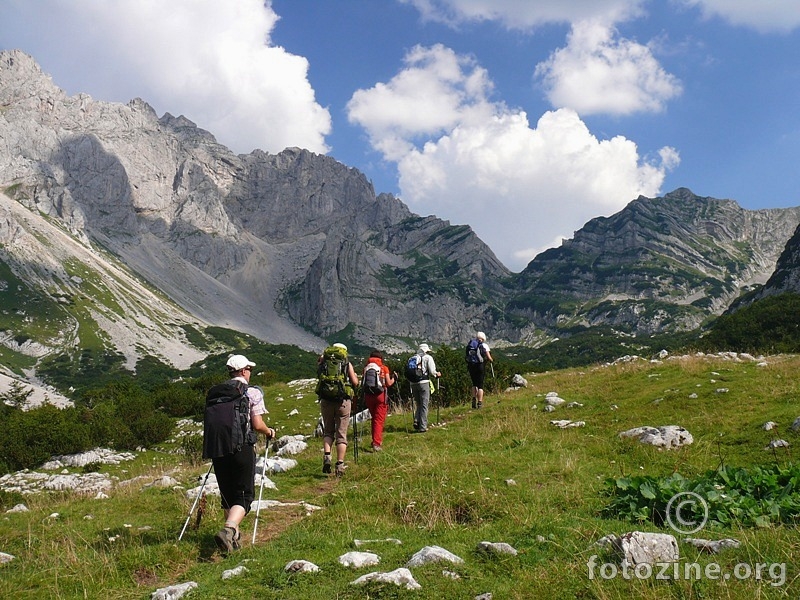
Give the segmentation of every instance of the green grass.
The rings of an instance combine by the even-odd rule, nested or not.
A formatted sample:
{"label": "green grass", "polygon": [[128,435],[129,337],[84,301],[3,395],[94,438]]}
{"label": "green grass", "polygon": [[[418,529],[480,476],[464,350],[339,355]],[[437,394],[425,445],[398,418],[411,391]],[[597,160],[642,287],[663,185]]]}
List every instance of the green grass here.
{"label": "green grass", "polygon": [[[608,558],[594,543],[606,534],[638,530],[672,533],[670,529],[599,516],[608,502],[606,479],[622,475],[697,476],[722,464],[741,467],[792,463],[797,436],[787,428],[800,413],[798,404],[800,356],[776,356],[764,366],[706,357],[556,371],[529,376],[529,389],[489,396],[481,412],[460,405],[439,410],[442,423],[423,435],[411,434],[411,415],[399,411],[388,418],[383,453],[370,453],[367,430],[356,464],[350,447],[346,476],[338,481],[320,473],[320,440],[311,439],[295,470],[272,476],[279,490],[265,490],[265,497],[285,501],[303,500],[325,508],[307,515],[297,507],[261,512],[256,546],[250,545],[254,516],[244,521],[245,549],[224,559],[216,551],[212,536],[222,523],[218,500],[209,497],[208,510],[198,530],[189,529],[181,542],[176,539],[192,505],[182,490],[139,489],[149,479],[167,472],[188,487],[208,466],[191,466],[167,448],[143,453],[133,463],[101,468],[124,479],[146,475],[139,483],[115,487],[106,501],[60,495],[0,496],[3,511],[23,500],[32,512],[7,514],[0,521],[0,550],[18,557],[0,568],[0,598],[148,598],[157,587],[193,580],[200,585],[189,598],[470,598],[491,591],[495,598],[796,598],[800,589],[800,539],[794,526],[720,528],[701,532],[696,537],[739,539],[743,546],[709,557],[681,543],[682,561],[716,562],[729,571],[738,563],[786,562],[787,580],[781,588],[757,581],[589,579],[587,563],[594,554],[603,562]],[[281,384],[265,388],[270,422],[281,434],[310,433],[318,414],[313,395]],[[411,570],[423,589],[414,593],[385,583],[353,588],[349,583],[367,572],[395,570],[426,545],[440,545],[464,559],[463,565],[436,564]],[[696,441],[681,450],[663,451],[617,437],[619,432],[636,426],[686,426]],[[379,567],[351,570],[337,564],[338,556],[355,549],[353,539],[402,539],[402,545],[376,543],[366,548],[382,557]],[[519,551],[518,557],[490,558],[475,552],[480,541],[508,542]],[[544,395],[551,391],[584,407],[544,413]],[[291,575],[282,570],[290,560],[303,558],[319,565],[321,573]],[[562,430],[550,425],[552,419],[584,420],[587,427]],[[234,580],[222,581],[222,571],[244,563],[249,572]],[[793,445],[776,453],[763,449],[776,434]],[[776,433],[760,427],[769,420],[780,424]],[[458,581],[442,577],[443,568],[460,574]]]}

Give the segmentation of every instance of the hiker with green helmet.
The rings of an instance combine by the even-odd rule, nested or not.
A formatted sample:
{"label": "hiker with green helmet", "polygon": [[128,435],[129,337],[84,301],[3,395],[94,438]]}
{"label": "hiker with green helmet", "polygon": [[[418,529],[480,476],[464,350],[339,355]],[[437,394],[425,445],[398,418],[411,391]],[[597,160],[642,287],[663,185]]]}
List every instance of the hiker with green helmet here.
{"label": "hiker with green helmet", "polygon": [[336,447],[335,475],[341,478],[345,469],[344,461],[347,448],[347,437],[353,397],[359,381],[354,369],[347,356],[347,347],[339,342],[325,349],[318,359],[317,371],[318,377],[316,392],[318,396],[323,424],[323,473],[331,473],[331,460],[332,446]]}

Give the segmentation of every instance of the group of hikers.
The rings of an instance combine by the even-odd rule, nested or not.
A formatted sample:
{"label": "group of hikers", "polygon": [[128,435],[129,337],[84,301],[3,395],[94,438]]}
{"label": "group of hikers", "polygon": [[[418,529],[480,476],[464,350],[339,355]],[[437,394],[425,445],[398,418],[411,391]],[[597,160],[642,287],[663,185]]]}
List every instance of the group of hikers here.
{"label": "group of hikers", "polygon": [[[210,389],[207,395],[204,422],[203,457],[210,460],[218,483],[225,522],[223,528],[214,537],[219,550],[227,554],[241,547],[240,523],[248,513],[255,498],[256,440],[258,432],[262,433],[268,442],[275,437],[275,430],[265,424],[263,417],[267,412],[262,391],[249,383],[254,363],[241,354],[229,356],[226,364],[229,380]],[[390,371],[380,351],[372,350],[359,378],[347,355],[347,347],[341,343],[335,343],[318,356],[316,393],[319,401],[323,433],[323,457],[322,472],[340,477],[344,474],[349,425],[353,401],[360,385],[371,417],[371,439],[373,452],[381,452],[383,447],[383,430],[389,408],[389,389],[399,381],[398,373]],[[422,343],[415,354],[409,359],[405,370],[415,405],[413,424],[416,433],[425,433],[428,428],[428,413],[434,378],[441,377],[428,344]],[[483,406],[485,371],[485,364],[494,362],[484,333],[479,331],[466,347],[465,357],[472,384],[472,409],[479,409]]]}

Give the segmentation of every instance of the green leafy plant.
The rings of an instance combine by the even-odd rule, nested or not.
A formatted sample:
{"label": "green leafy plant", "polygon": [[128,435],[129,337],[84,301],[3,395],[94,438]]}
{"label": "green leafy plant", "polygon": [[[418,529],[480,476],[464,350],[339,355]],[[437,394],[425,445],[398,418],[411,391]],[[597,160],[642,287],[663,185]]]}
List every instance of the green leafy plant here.
{"label": "green leafy plant", "polygon": [[699,502],[684,508],[689,512],[683,516],[686,520],[699,522],[703,517],[707,506],[708,525],[715,526],[763,527],[771,524],[796,524],[800,519],[800,465],[766,465],[747,468],[726,466],[690,479],[676,473],[665,477],[641,476],[610,478],[605,481],[608,487],[605,493],[613,499],[601,512],[606,517],[643,522],[650,521],[659,526],[663,525],[668,517],[667,508],[671,499],[682,493],[690,492],[705,500],[705,507]]}

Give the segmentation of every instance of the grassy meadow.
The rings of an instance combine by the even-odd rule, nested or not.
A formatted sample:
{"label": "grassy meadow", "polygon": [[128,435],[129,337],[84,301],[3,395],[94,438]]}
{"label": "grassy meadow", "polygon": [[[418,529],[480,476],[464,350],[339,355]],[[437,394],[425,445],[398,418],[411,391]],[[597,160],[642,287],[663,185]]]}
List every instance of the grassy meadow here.
{"label": "grassy meadow", "polygon": [[[279,490],[264,490],[264,497],[285,502],[305,501],[324,509],[307,513],[299,506],[260,511],[256,545],[250,543],[255,514],[243,521],[244,549],[225,558],[218,553],[212,537],[222,524],[218,498],[210,497],[198,529],[190,526],[180,543],[176,540],[192,506],[183,489],[141,488],[161,475],[171,475],[189,489],[209,466],[192,463],[176,451],[179,442],[142,453],[133,462],[100,467],[121,480],[103,501],[61,493],[23,496],[1,493],[0,550],[17,557],[0,568],[0,598],[149,598],[155,589],[192,580],[199,584],[186,598],[332,599],[361,598],[472,598],[488,592],[496,599],[567,598],[797,598],[800,594],[800,535],[792,521],[760,527],[709,527],[693,535],[710,539],[736,538],[742,546],[711,556],[680,542],[681,562],[716,563],[728,575],[741,563],[785,564],[782,585],[769,578],[669,579],[590,576],[589,561],[610,562],[610,556],[595,543],[605,535],[637,530],[673,533],[668,527],[601,513],[608,504],[609,478],[642,475],[665,477],[677,472],[690,479],[723,466],[793,466],[797,435],[788,428],[800,413],[800,356],[782,355],[759,361],[735,361],[715,356],[677,357],[654,363],[643,361],[527,375],[528,388],[488,396],[481,411],[470,410],[469,403],[431,411],[428,433],[413,434],[410,413],[398,408],[387,419],[383,453],[370,452],[369,424],[360,425],[363,435],[357,463],[349,447],[347,474],[340,480],[321,473],[321,440],[311,438],[295,469],[271,476]],[[277,383],[265,389],[270,423],[282,434],[312,434],[318,413],[314,393]],[[384,582],[355,587],[350,583],[365,573],[402,568],[416,551],[436,544],[465,559],[463,564],[439,563],[411,569],[422,590],[410,591]],[[694,444],[666,452],[617,435],[623,430],[644,426],[682,425],[694,436]],[[339,565],[338,556],[353,550],[376,552],[381,558],[380,566],[353,570]],[[481,541],[506,542],[518,550],[518,555],[487,556],[475,550]],[[289,574],[283,568],[293,559],[307,559],[322,568],[319,573]],[[543,411],[548,391],[584,406]],[[549,423],[556,418],[585,421],[585,427],[560,429]],[[245,565],[244,575],[223,581],[222,571]],[[789,441],[789,448],[764,449],[776,437]],[[354,540],[383,540],[399,538],[403,544],[376,541],[356,549]],[[29,513],[4,513],[18,502],[26,503]],[[762,426],[772,420],[778,428],[766,432]],[[458,574],[458,578],[443,576],[443,570]]]}

